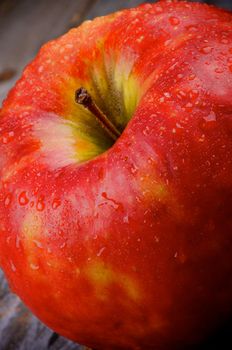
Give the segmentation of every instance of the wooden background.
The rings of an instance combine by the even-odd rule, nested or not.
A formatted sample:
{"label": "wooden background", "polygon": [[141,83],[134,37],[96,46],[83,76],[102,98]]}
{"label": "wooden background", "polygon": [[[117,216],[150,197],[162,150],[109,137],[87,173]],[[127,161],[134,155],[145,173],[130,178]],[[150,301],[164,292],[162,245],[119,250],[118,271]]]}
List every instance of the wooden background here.
{"label": "wooden background", "polygon": [[[41,45],[50,39],[58,36],[65,32],[72,27],[76,26],[86,19],[91,19],[98,16],[113,12],[119,9],[132,7],[144,2],[139,0],[24,0],[0,0],[0,105],[9,90],[20,75],[23,68],[36,54]],[[83,350],[87,348],[73,343],[61,337],[54,333],[46,327],[31,314],[15,295],[10,292],[2,272],[0,270],[0,350],[79,350]],[[225,327],[196,349],[216,349],[221,350],[232,349],[232,322],[226,325]],[[205,1],[197,0],[200,2],[215,3],[222,7],[232,8],[232,0],[213,0]]]}

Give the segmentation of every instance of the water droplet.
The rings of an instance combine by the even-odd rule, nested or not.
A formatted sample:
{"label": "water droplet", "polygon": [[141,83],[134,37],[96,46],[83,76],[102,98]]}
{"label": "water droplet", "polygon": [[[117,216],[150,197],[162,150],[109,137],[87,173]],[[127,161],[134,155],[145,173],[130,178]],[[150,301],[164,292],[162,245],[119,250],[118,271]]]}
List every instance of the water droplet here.
{"label": "water droplet", "polygon": [[37,204],[36,205],[36,209],[39,211],[43,211],[45,207],[45,204],[43,200],[44,200],[44,198],[42,195],[38,200]]}
{"label": "water droplet", "polygon": [[148,164],[151,164],[155,162],[155,160],[151,157],[150,156],[147,160]]}
{"label": "water droplet", "polygon": [[154,238],[156,243],[159,243],[159,239],[158,236],[155,235]]}
{"label": "water droplet", "polygon": [[143,131],[143,133],[145,136],[149,135],[150,131],[149,125],[148,127],[147,125]]}
{"label": "water droplet", "polygon": [[194,89],[190,91],[189,94],[190,98],[193,100],[195,100],[199,95],[199,91],[195,89]]}
{"label": "water droplet", "polygon": [[19,204],[22,206],[27,205],[29,201],[29,199],[28,199],[26,191],[23,191],[19,196]]}
{"label": "water droplet", "polygon": [[54,210],[58,208],[61,204],[61,200],[56,198],[53,200],[52,207]]}
{"label": "water droplet", "polygon": [[8,207],[10,205],[11,201],[11,194],[9,194],[11,193],[7,194],[6,198],[5,196],[5,202],[4,200],[5,207]]}
{"label": "water droplet", "polygon": [[7,144],[9,140],[8,139],[6,136],[3,136],[2,141],[3,144]]}
{"label": "water droplet", "polygon": [[133,174],[137,173],[138,169],[133,163],[130,168],[131,173]]}
{"label": "water droplet", "polygon": [[169,18],[169,21],[171,25],[176,26],[180,24],[180,20],[176,17],[173,17],[173,16]]}
{"label": "water droplet", "polygon": [[[164,42],[164,46],[168,46],[174,41],[171,39],[169,39]],[[173,67],[169,68],[170,70],[174,70],[171,68]]]}
{"label": "water droplet", "polygon": [[168,92],[164,92],[164,94],[163,94],[166,98],[170,98],[171,96],[172,95]]}
{"label": "water droplet", "polygon": [[34,239],[33,242],[37,248],[38,248],[42,249],[43,247],[41,242],[37,240]]}
{"label": "water droplet", "polygon": [[194,32],[198,31],[198,27],[194,25],[190,25],[186,27],[187,30],[191,32]]}
{"label": "water droplet", "polygon": [[208,54],[212,52],[213,48],[209,46],[205,46],[201,48],[200,49],[199,51],[204,54]]}
{"label": "water droplet", "polygon": [[195,79],[196,77],[196,75],[194,74],[190,74],[188,78],[190,81]]}
{"label": "water droplet", "polygon": [[140,43],[144,40],[144,36],[142,35],[137,39],[135,40],[139,43]]}
{"label": "water droplet", "polygon": [[60,249],[62,249],[66,247],[67,243],[65,242],[64,242],[60,245]]}
{"label": "water droplet", "polygon": [[176,136],[180,136],[182,135],[184,131],[184,127],[179,123],[178,122],[174,125],[176,126],[172,129],[172,133],[178,135]]}
{"label": "water droplet", "polygon": [[213,110],[212,112],[211,110],[210,114],[204,117],[203,116],[203,120],[207,123],[216,122],[216,115]]}
{"label": "water droplet", "polygon": [[205,140],[205,134],[202,134],[200,138],[197,140],[200,142],[204,142]]}
{"label": "water droplet", "polygon": [[127,215],[123,217],[123,222],[125,223],[129,223],[129,219],[128,215]]}
{"label": "water droplet", "polygon": [[178,129],[183,129],[183,126],[179,123],[177,121],[176,126]]}
{"label": "water droplet", "polygon": [[107,247],[103,247],[98,251],[97,256],[100,257],[106,248]]}
{"label": "water droplet", "polygon": [[12,271],[15,272],[17,271],[15,270],[17,270],[15,265],[14,264],[12,260],[10,260],[10,266]]}
{"label": "water droplet", "polygon": [[189,102],[188,102],[185,107],[189,109],[191,109],[193,106],[193,104]]}
{"label": "water droplet", "polygon": [[32,263],[30,263],[30,268],[33,270],[38,270],[39,269],[39,265]]}
{"label": "water droplet", "polygon": [[42,73],[44,69],[44,66],[42,65],[38,67],[38,73]]}
{"label": "water droplet", "polygon": [[184,91],[180,90],[177,92],[177,96],[180,100],[181,99],[184,97],[186,97],[186,93]]}
{"label": "water droplet", "polygon": [[183,78],[183,74],[179,73],[177,76],[178,79],[182,79]]}
{"label": "water droplet", "polygon": [[[121,203],[117,202],[115,199],[108,197],[107,193],[106,192],[102,192],[102,194],[101,194],[103,198],[104,198],[111,203],[112,207],[115,209],[121,209],[123,208]],[[100,206],[105,203],[102,203],[98,206]]]}
{"label": "water droplet", "polygon": [[20,242],[21,240],[18,234],[16,237],[16,248],[19,249],[20,247]]}

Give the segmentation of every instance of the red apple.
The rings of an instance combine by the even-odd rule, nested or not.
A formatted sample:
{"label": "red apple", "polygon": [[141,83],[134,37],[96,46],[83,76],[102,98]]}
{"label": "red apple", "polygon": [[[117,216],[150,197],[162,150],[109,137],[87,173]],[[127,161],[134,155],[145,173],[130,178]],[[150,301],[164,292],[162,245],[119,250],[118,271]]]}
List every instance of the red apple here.
{"label": "red apple", "polygon": [[[232,315],[232,73],[232,14],[203,4],[163,1],[153,5],[147,4],[87,22],[58,39],[44,46],[36,58],[25,70],[22,77],[10,93],[0,113],[0,262],[12,288],[40,319],[57,332],[69,338],[97,349],[172,349],[198,342]],[[112,135],[107,123],[117,130]],[[100,122],[100,117],[104,112],[106,121]],[[83,97],[81,87],[88,90]]]}

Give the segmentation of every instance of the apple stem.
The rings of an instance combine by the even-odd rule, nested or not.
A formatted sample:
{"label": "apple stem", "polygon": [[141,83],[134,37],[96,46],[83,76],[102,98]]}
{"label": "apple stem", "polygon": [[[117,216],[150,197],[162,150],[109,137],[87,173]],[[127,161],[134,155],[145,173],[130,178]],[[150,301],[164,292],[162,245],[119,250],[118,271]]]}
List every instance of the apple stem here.
{"label": "apple stem", "polygon": [[108,118],[99,108],[94,101],[89,93],[85,88],[82,87],[75,91],[75,100],[77,103],[82,105],[91,112],[113,140],[116,141],[121,134],[120,132]]}

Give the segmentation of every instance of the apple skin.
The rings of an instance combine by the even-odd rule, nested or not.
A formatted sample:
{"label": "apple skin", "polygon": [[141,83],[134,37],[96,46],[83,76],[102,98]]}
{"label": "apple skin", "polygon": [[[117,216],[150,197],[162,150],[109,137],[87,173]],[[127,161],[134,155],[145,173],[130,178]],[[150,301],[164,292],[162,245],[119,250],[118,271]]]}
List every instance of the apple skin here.
{"label": "apple skin", "polygon": [[[232,313],[232,100],[232,13],[196,3],[162,1],[153,5],[148,4],[87,22],[58,39],[45,45],[6,99],[0,113],[0,262],[12,289],[44,323],[62,335],[96,349],[179,349],[198,342],[224,322]],[[74,101],[75,90],[82,86],[87,87],[98,104],[121,130],[125,129],[114,145],[92,116]]]}

